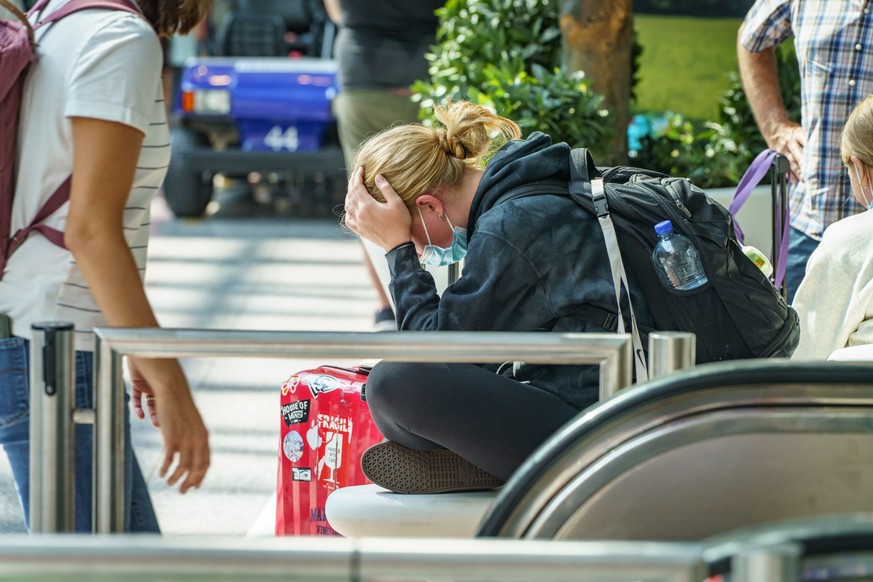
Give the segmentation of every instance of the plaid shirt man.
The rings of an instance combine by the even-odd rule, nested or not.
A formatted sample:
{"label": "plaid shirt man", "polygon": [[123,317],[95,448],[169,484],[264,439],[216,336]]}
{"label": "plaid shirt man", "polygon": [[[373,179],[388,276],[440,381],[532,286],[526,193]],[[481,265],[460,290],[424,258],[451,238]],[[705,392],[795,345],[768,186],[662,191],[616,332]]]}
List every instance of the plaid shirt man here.
{"label": "plaid shirt man", "polygon": [[857,102],[873,90],[873,19],[869,0],[758,0],[747,14],[740,42],[747,51],[756,52],[775,47],[793,34],[801,75],[802,125],[806,138],[800,181],[790,196],[791,225],[819,241],[827,225],[864,209],[852,198],[848,177],[839,155],[840,132],[849,114]]}

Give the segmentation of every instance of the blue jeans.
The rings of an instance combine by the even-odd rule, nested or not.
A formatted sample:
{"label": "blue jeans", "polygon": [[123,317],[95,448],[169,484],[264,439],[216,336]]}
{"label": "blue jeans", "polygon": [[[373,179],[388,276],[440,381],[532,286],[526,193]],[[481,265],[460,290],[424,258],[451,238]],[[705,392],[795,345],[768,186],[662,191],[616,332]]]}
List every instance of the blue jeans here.
{"label": "blue jeans", "polygon": [[821,242],[792,227],[789,234],[788,258],[786,264],[786,283],[788,295],[788,302],[791,303],[800,284],[805,275],[806,266],[810,256]]}
{"label": "blue jeans", "polygon": [[[29,526],[29,341],[15,336],[0,340],[0,442],[9,459],[27,527]],[[133,532],[160,532],[157,520],[143,476],[130,444],[130,426],[127,406],[125,406],[126,453],[125,458],[125,530]],[[75,524],[77,532],[90,532],[92,517],[92,425],[75,425]],[[76,351],[75,356],[76,408],[93,408],[93,353]]]}

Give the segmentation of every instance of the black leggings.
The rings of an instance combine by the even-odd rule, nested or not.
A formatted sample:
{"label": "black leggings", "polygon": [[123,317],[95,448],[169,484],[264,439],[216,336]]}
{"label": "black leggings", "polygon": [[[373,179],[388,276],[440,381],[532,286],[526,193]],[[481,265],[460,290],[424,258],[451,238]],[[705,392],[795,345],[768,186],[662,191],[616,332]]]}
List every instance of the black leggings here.
{"label": "black leggings", "polygon": [[417,450],[448,449],[480,468],[505,481],[535,449],[560,427],[578,414],[579,410],[549,392],[496,374],[472,364],[449,364],[382,362],[373,367],[366,385],[366,399],[377,427],[387,439]]}

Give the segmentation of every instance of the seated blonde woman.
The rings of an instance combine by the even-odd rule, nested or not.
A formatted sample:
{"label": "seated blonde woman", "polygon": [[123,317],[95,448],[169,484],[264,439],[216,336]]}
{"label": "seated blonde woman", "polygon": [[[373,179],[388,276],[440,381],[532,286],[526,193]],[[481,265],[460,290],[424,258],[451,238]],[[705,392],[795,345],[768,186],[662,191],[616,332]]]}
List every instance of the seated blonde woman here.
{"label": "seated blonde woman", "polygon": [[[591,305],[608,311],[615,303],[615,290],[598,220],[565,194],[541,193],[512,198],[513,190],[550,181],[570,185],[570,147],[538,132],[523,140],[517,124],[471,103],[461,102],[435,110],[441,126],[431,128],[416,124],[396,127],[371,137],[357,152],[345,205],[347,226],[385,251],[391,275],[391,287],[400,331],[483,331],[606,332],[605,328],[577,317],[579,306]],[[367,450],[361,460],[364,475],[378,485],[400,493],[429,493],[498,487],[552,433],[598,399],[598,371],[596,366],[558,366],[510,365],[498,371],[473,364],[438,364],[382,361],[374,367],[367,383],[367,400],[375,423],[388,440]],[[441,266],[465,259],[463,276],[440,294],[424,265]],[[651,327],[651,314],[643,297],[632,298],[640,325]]]}
{"label": "seated blonde woman", "polygon": [[[801,318],[801,339],[792,359],[823,360],[835,351],[846,347],[873,343],[873,213],[866,212],[837,221],[825,231],[820,245],[812,255],[807,266],[806,274],[796,294],[793,306]],[[843,130],[841,140],[841,158],[847,169],[854,198],[869,210],[873,205],[873,96],[867,96],[851,113]]]}

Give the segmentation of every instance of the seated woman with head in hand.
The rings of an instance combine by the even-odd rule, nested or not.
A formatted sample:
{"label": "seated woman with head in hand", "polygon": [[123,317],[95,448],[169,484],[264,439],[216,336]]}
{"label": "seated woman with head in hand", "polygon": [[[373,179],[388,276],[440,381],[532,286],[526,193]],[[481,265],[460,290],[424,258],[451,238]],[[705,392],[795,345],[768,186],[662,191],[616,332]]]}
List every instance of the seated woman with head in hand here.
{"label": "seated woman with head in hand", "polygon": [[[806,269],[806,274],[796,294],[793,305],[800,317],[801,329],[800,343],[792,359],[823,360],[836,350],[847,347],[873,343],[873,213],[865,212],[839,220],[825,231],[821,243],[811,256]],[[847,170],[853,197],[868,210],[873,206],[873,96],[868,96],[857,105],[848,118],[841,135],[841,156]]]}
{"label": "seated woman with head in hand", "polygon": [[[395,127],[374,136],[358,150],[345,204],[345,222],[350,229],[384,249],[391,273],[391,286],[399,330],[605,332],[603,327],[576,317],[580,305],[615,311],[615,290],[598,220],[566,195],[546,193],[512,197],[512,190],[544,182],[570,183],[570,148],[566,143],[553,144],[548,136],[537,132],[524,140],[516,123],[465,101],[435,109],[442,127],[430,128],[415,124]],[[371,448],[361,457],[364,474],[375,483],[398,493],[424,493],[491,488],[501,485],[530,454],[556,430],[598,399],[598,369],[594,366],[534,366],[516,362],[497,369],[471,364],[447,364],[382,362],[374,367],[367,384],[367,400],[375,421],[387,441]],[[433,278],[422,266],[440,266],[464,260],[463,276],[438,295]],[[645,300],[632,294],[640,325],[651,322]]]}

